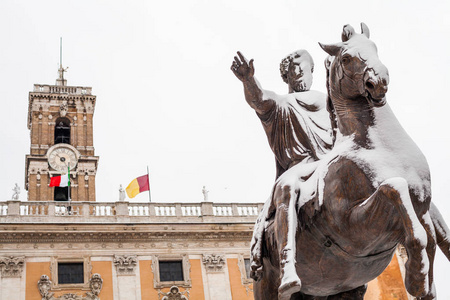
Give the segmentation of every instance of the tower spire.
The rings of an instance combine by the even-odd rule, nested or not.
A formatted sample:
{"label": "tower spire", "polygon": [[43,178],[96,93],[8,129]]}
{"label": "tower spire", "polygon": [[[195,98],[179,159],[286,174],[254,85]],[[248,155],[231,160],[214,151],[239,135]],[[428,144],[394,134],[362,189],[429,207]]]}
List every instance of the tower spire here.
{"label": "tower spire", "polygon": [[59,75],[59,77],[56,81],[56,85],[61,86],[65,86],[67,82],[68,81],[64,79],[64,72],[67,72],[68,66],[67,68],[63,68],[62,61],[62,37],[60,37],[60,62],[58,71]]}
{"label": "tower spire", "polygon": [[60,37],[60,68],[62,68],[62,37]]}

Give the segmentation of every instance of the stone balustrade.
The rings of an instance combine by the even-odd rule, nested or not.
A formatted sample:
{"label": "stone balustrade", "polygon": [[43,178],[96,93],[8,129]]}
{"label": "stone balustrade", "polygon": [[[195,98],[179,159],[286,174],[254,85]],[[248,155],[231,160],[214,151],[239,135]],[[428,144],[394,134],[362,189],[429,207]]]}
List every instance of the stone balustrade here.
{"label": "stone balustrade", "polygon": [[88,223],[107,222],[111,221],[118,222],[154,223],[173,222],[192,222],[196,223],[209,222],[247,222],[255,220],[259,212],[263,208],[263,203],[214,203],[210,202],[192,203],[131,203],[126,201],[112,202],[78,202],[34,201],[18,201],[12,200],[10,201],[0,202],[0,223],[32,222],[53,223],[77,222]]}
{"label": "stone balustrade", "polygon": [[50,85],[40,84],[36,84],[35,83],[33,92],[51,93],[60,94],[72,94],[87,95],[91,95],[92,91],[91,87],[69,86]]}

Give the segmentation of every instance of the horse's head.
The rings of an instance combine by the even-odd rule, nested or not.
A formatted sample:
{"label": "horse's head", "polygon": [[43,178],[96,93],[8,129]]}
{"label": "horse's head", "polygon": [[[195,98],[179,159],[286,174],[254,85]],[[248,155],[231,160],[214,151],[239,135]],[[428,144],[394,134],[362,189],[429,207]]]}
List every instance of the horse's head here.
{"label": "horse's head", "polygon": [[382,106],[386,103],[385,96],[388,88],[389,78],[388,71],[378,58],[376,45],[369,39],[369,28],[363,23],[361,23],[361,34],[357,34],[352,26],[348,25],[344,25],[342,36],[342,42],[334,44],[326,45],[319,43],[323,50],[334,57],[329,67],[329,83],[328,81],[329,92],[332,99],[346,99],[358,101],[365,98],[371,106]]}

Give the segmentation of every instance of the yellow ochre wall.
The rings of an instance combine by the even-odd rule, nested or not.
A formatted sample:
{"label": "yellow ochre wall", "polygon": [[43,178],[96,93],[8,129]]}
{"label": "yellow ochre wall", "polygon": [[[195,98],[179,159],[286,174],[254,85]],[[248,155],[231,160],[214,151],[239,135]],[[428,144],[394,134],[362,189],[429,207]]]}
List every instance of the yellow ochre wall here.
{"label": "yellow ochre wall", "polygon": [[253,285],[250,286],[251,291],[247,294],[246,288],[242,285],[241,274],[238,264],[238,259],[227,259],[228,268],[230,284],[231,288],[232,300],[254,300],[253,293]]}
{"label": "yellow ochre wall", "polygon": [[153,278],[154,280],[153,273],[151,267],[152,261],[150,260],[140,260],[139,263],[140,275],[141,295],[141,300],[158,300],[158,295],[157,291],[153,288]]}
{"label": "yellow ochre wall", "polygon": [[96,273],[100,274],[100,275],[103,280],[102,290],[101,291],[99,295],[100,299],[106,299],[104,300],[110,299],[114,299],[113,294],[113,289],[112,266],[112,262],[110,261],[93,261],[91,262],[92,268],[92,274]]}
{"label": "yellow ochre wall", "polygon": [[396,255],[395,254],[391,262],[384,272],[374,280],[369,283],[368,289],[366,294],[364,300],[408,300],[407,296],[401,273]]}
{"label": "yellow ochre wall", "polygon": [[49,276],[50,280],[52,280],[51,276],[50,267],[50,262],[27,262],[26,265],[26,275],[25,300],[41,300],[42,298],[39,291],[37,284],[41,276],[45,274],[45,275]]}
{"label": "yellow ochre wall", "polygon": [[191,268],[191,274],[190,272],[192,283],[192,288],[190,291],[190,299],[203,300],[205,299],[202,275],[201,263],[200,259],[192,259],[190,260]]}

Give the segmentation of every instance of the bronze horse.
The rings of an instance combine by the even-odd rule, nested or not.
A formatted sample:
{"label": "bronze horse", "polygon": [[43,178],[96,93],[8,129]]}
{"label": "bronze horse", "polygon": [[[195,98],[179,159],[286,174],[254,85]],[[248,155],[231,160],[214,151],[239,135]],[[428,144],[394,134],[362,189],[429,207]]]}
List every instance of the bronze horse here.
{"label": "bronze horse", "polygon": [[[341,43],[320,46],[331,56],[326,60],[327,74],[328,108],[335,135],[334,147],[326,156],[318,161],[314,173],[306,179],[300,179],[317,188],[307,203],[297,208],[298,212],[310,218],[296,233],[295,267],[301,282],[301,291],[288,295],[282,295],[282,299],[363,299],[366,289],[366,283],[380,275],[390,262],[398,244],[402,244],[406,249],[409,258],[406,264],[405,285],[409,293],[419,299],[436,299],[433,281],[433,262],[437,243],[450,261],[449,233],[448,228],[436,208],[431,202],[431,192],[429,168],[423,154],[403,129],[387,104],[385,96],[389,80],[387,68],[379,60],[375,44],[369,40],[369,29],[362,23],[362,33],[358,35],[351,26],[344,26]],[[262,273],[260,279],[254,283],[254,292],[256,300],[274,300],[279,298],[280,276],[280,257],[274,227],[274,215],[267,220],[262,246]],[[303,192],[300,184],[299,193]]]}

